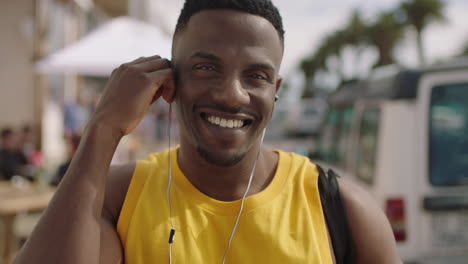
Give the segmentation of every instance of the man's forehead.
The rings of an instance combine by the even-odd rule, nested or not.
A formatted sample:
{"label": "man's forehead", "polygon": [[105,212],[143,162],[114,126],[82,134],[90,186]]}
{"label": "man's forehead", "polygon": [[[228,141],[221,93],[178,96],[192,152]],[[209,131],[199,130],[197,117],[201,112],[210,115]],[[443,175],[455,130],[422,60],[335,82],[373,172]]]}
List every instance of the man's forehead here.
{"label": "man's forehead", "polygon": [[270,54],[268,56],[277,57],[278,61],[281,62],[282,52],[282,46],[280,38],[275,28],[269,21],[262,17],[239,11],[226,9],[217,9],[213,10],[205,10],[198,13],[193,16],[181,33],[180,31],[174,41],[178,42],[174,45],[174,55],[186,57],[191,55],[190,53],[196,52],[202,50],[222,51],[224,49],[242,49],[249,46],[252,49],[263,50]]}
{"label": "man's forehead", "polygon": [[196,24],[207,21],[213,23],[219,23],[220,26],[227,25],[232,22],[237,23],[241,23],[244,25],[254,24],[263,25],[269,25],[273,30],[274,27],[268,20],[261,16],[248,13],[249,12],[240,11],[232,9],[209,9],[207,10],[203,10],[194,14],[188,22],[187,27],[191,24]]}

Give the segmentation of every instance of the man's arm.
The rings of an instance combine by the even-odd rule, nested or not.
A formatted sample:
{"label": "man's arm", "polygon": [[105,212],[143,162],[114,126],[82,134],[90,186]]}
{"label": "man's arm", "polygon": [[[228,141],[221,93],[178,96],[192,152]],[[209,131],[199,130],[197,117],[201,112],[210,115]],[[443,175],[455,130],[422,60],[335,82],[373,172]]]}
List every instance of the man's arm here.
{"label": "man's arm", "polygon": [[101,260],[101,249],[109,249],[117,255],[122,255],[120,243],[112,219],[106,213],[102,214],[110,163],[118,144],[123,136],[129,134],[138,124],[150,106],[159,96],[163,96],[166,101],[172,101],[174,93],[173,79],[173,73],[168,61],[155,56],[148,58],[141,58],[120,67],[113,72],[98,106],[86,128],[79,146],[70,166],[47,209],[30,237],[15,259],[15,264],[53,263],[82,264],[116,263],[111,259]]}
{"label": "man's arm", "polygon": [[103,210],[102,211],[101,228],[100,259],[100,263],[119,264],[124,263],[124,256],[120,238],[117,233],[117,224],[122,206],[135,168],[135,163],[121,166],[114,166],[110,168],[109,177],[106,186],[106,191]]}
{"label": "man's arm", "polygon": [[90,124],[83,137],[78,150],[68,170],[47,209],[30,237],[15,259],[14,264],[29,263],[87,263],[92,264],[99,263],[100,226],[101,212],[103,205],[105,185],[111,159],[120,140],[108,135],[112,132],[98,125]]}
{"label": "man's arm", "polygon": [[340,189],[342,199],[350,227],[356,251],[356,263],[363,264],[400,264],[401,261],[398,255],[395,239],[389,223],[386,217],[380,208],[375,203],[371,196],[365,191],[356,185],[343,179],[339,179]]}

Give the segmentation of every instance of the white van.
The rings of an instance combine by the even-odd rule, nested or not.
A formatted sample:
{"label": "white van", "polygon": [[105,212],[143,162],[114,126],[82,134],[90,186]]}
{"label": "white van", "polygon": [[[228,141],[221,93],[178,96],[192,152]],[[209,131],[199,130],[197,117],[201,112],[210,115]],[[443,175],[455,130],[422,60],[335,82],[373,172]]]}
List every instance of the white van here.
{"label": "white van", "polygon": [[386,213],[391,223],[398,246],[400,255],[405,263],[468,263],[468,58],[461,58],[457,61],[422,70],[407,70],[391,67],[378,70],[367,80],[345,84],[330,98],[330,107],[318,143],[318,164],[335,168],[342,174],[371,192]]}

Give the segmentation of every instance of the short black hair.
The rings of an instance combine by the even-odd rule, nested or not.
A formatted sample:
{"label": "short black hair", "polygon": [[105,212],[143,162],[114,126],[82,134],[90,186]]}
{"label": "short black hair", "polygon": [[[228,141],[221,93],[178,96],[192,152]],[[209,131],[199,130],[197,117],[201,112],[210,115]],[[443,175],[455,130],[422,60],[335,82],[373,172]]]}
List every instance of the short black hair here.
{"label": "short black hair", "polygon": [[2,129],[0,133],[1,135],[1,139],[3,139],[3,140],[10,136],[12,133],[13,135],[13,130],[10,128],[6,128]]}
{"label": "short black hair", "polygon": [[26,124],[22,127],[22,131],[23,133],[27,133],[32,132],[32,128],[31,125],[27,124]]}
{"label": "short black hair", "polygon": [[276,6],[269,0],[186,0],[177,22],[174,36],[186,27],[191,17],[195,14],[203,10],[222,9],[231,9],[263,17],[271,23],[277,31],[281,41],[284,46],[284,36],[285,32],[283,28],[282,18]]}

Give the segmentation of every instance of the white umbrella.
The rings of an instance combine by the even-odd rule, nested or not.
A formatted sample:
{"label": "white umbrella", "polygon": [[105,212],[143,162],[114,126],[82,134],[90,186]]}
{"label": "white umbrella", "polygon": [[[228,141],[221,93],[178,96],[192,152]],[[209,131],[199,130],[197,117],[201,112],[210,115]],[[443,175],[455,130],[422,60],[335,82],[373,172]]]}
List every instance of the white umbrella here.
{"label": "white umbrella", "polygon": [[36,71],[44,73],[73,73],[92,76],[109,76],[113,69],[114,69],[123,63],[131,61],[139,57],[146,56],[159,55],[166,58],[170,58],[172,40],[157,27],[129,17],[120,17],[107,22],[81,39],[77,42],[41,60],[35,64]]}

